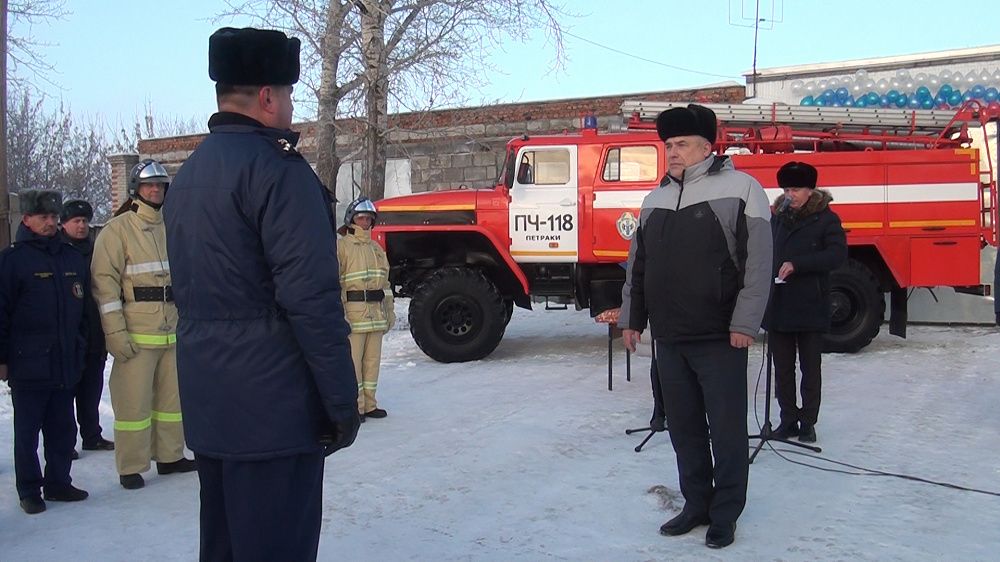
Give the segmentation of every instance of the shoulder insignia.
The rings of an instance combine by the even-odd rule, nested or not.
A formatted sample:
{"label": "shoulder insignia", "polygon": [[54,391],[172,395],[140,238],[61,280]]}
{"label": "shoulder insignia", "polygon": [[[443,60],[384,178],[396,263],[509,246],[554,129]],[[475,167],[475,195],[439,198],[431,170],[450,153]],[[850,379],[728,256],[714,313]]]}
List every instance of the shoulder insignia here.
{"label": "shoulder insignia", "polygon": [[299,154],[295,147],[287,140],[283,138],[278,138],[277,142],[282,151],[288,155],[297,155]]}

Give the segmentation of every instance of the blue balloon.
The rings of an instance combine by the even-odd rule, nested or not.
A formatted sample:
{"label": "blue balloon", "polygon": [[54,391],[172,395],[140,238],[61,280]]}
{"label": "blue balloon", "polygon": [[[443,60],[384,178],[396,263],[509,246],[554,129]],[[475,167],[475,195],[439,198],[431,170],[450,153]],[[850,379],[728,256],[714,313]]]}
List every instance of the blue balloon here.
{"label": "blue balloon", "polygon": [[836,89],[835,94],[837,99],[842,101],[848,99],[850,96],[850,91],[846,88],[841,88]]}
{"label": "blue balloon", "polygon": [[867,96],[862,96],[855,101],[853,105],[858,108],[864,108],[868,106],[867,100]]}
{"label": "blue balloon", "polygon": [[943,95],[946,97],[950,97],[950,95],[954,89],[951,84],[946,83],[941,85],[938,93]]}
{"label": "blue balloon", "polygon": [[908,99],[907,107],[911,109],[919,109],[921,106],[921,101],[915,97],[913,97]]}
{"label": "blue balloon", "polygon": [[879,105],[882,107],[887,107],[890,103],[890,101],[887,95],[881,95],[879,99]]}
{"label": "blue balloon", "polygon": [[867,94],[866,99],[868,105],[877,105],[880,99],[879,94],[873,91]]}
{"label": "blue balloon", "polygon": [[966,93],[962,95],[962,101],[968,101],[972,99],[973,99],[973,95],[971,91],[971,90],[966,92]]}
{"label": "blue balloon", "polygon": [[921,107],[923,109],[932,109],[936,106],[935,105],[933,100],[929,98],[926,98],[920,101]]}
{"label": "blue balloon", "polygon": [[921,86],[917,88],[916,93],[917,98],[921,100],[927,99],[931,99],[931,94],[929,89],[925,86]]}
{"label": "blue balloon", "polygon": [[981,85],[974,85],[969,92],[973,98],[978,99],[983,99],[985,95],[986,88]]}
{"label": "blue balloon", "polygon": [[962,101],[962,95],[960,91],[952,91],[948,97],[947,103],[952,106],[957,106],[961,105]]}
{"label": "blue balloon", "polygon": [[830,102],[836,99],[836,95],[834,91],[828,89],[821,94],[821,98],[826,102]]}
{"label": "blue balloon", "polygon": [[894,103],[895,103],[896,107],[901,108],[906,107],[909,100],[908,96],[905,94],[898,94],[896,99]]}
{"label": "blue balloon", "polygon": [[801,98],[800,105],[805,106],[813,106],[814,104],[814,99],[812,95]]}
{"label": "blue balloon", "polygon": [[948,102],[948,98],[942,94],[940,92],[934,99],[934,101],[935,105],[939,106],[942,104],[947,104]]}
{"label": "blue balloon", "polygon": [[1000,96],[1000,91],[994,87],[990,87],[985,90],[984,97],[984,101],[989,102],[997,101]]}
{"label": "blue balloon", "polygon": [[896,103],[902,94],[896,90],[889,90],[886,95],[890,103]]}
{"label": "blue balloon", "polygon": [[814,98],[814,102],[813,105],[816,106],[820,106],[820,107],[828,105],[822,98],[823,97],[816,97],[818,98]]}

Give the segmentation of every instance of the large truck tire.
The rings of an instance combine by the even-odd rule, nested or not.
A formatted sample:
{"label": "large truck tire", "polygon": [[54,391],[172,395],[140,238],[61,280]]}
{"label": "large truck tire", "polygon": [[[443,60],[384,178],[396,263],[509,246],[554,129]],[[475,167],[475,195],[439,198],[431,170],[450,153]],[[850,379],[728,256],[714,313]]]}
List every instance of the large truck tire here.
{"label": "large truck tire", "polygon": [[443,363],[473,361],[486,357],[498,346],[505,332],[508,310],[503,299],[492,282],[479,270],[469,268],[450,267],[440,269],[429,276],[416,288],[411,299],[409,310],[410,332],[419,348],[432,359]]}
{"label": "large truck tire", "polygon": [[831,304],[832,320],[830,332],[825,336],[824,351],[854,353],[868,345],[878,334],[884,317],[885,307],[884,295],[880,292],[877,279],[867,266],[854,259],[849,259],[845,265],[831,273]]}

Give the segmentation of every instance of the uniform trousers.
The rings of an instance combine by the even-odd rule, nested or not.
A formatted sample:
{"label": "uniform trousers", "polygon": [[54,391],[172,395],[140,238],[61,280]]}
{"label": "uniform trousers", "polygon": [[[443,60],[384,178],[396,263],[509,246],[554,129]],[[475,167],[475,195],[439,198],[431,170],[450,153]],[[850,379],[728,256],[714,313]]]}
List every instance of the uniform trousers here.
{"label": "uniform trousers", "polygon": [[[20,499],[39,496],[43,487],[50,492],[64,489],[71,484],[70,472],[76,433],[76,427],[73,417],[74,389],[31,389],[11,388],[11,396],[13,408],[15,480]],[[45,466],[43,475],[37,454],[39,442],[39,431],[43,434]]]}
{"label": "uniform trousers", "polygon": [[375,396],[377,390],[381,356],[382,341],[385,331],[372,331],[356,333],[352,332],[349,336],[352,358],[358,384],[358,406],[360,414],[365,414],[377,408],[377,404]]}
{"label": "uniform trousers", "polygon": [[102,428],[100,424],[99,408],[104,386],[104,373],[107,356],[106,352],[88,353],[85,358],[84,368],[81,379],[77,387],[75,399],[76,405],[76,417],[82,442],[84,445],[92,443],[102,437]]}
{"label": "uniform trousers", "polygon": [[[774,365],[775,394],[780,408],[780,418],[782,423],[800,422],[811,425],[817,424],[821,398],[821,359],[823,340],[823,332],[784,332],[772,331],[767,334]],[[802,408],[797,407],[796,384],[796,349],[798,353],[800,369],[802,373],[800,390],[802,398]]]}
{"label": "uniform trousers", "polygon": [[200,558],[201,562],[296,561],[316,561],[321,527],[324,455],[320,452],[256,461],[221,460],[196,453],[197,467],[201,486],[200,533]]}
{"label": "uniform trousers", "polygon": [[656,356],[668,429],[676,456],[681,490],[685,500],[684,512],[699,516],[707,514],[713,523],[735,523],[745,506],[748,481],[747,382],[748,350],[731,347],[728,340],[677,342],[656,341]]}
{"label": "uniform trousers", "polygon": [[116,467],[120,475],[134,474],[149,471],[151,458],[167,464],[182,459],[184,445],[181,412],[177,378],[175,346],[157,348],[140,348],[137,355],[126,361],[115,361],[109,379],[109,385],[115,417],[115,451]]}

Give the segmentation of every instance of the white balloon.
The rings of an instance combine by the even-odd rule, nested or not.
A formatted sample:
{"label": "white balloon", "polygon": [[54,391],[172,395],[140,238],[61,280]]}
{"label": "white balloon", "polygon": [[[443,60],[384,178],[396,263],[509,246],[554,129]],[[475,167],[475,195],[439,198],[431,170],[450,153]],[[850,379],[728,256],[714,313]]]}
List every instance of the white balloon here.
{"label": "white balloon", "polygon": [[815,81],[810,80],[805,83],[803,88],[804,88],[805,93],[810,95],[816,93],[817,93],[817,87]]}
{"label": "white balloon", "polygon": [[1000,88],[1000,69],[994,71],[991,75],[991,85],[995,87]]}
{"label": "white balloon", "polygon": [[864,80],[862,84],[861,83],[862,87],[866,92],[874,90],[876,84],[875,81],[869,78],[869,79]]}
{"label": "white balloon", "polygon": [[841,79],[838,77],[834,77],[828,80],[828,87],[835,90],[839,88],[842,84]]}
{"label": "white balloon", "polygon": [[901,81],[905,81],[910,78],[910,72],[905,69],[901,69],[896,71],[896,77]]}
{"label": "white balloon", "polygon": [[939,75],[942,84],[946,83],[950,83],[954,77],[953,73],[949,70],[942,70]]}
{"label": "white balloon", "polygon": [[928,74],[926,84],[932,92],[932,94],[936,94],[937,90],[939,89],[942,82],[940,78],[937,74],[932,73]]}
{"label": "white balloon", "polygon": [[988,71],[984,69],[977,76],[977,84],[983,85],[985,87],[989,83],[991,79],[991,75]]}
{"label": "white balloon", "polygon": [[855,74],[855,78],[862,81],[868,78],[868,71],[864,69],[858,69]]}
{"label": "white balloon", "polygon": [[902,83],[898,78],[894,77],[890,80],[890,84],[891,88],[897,90],[897,91],[901,89]]}
{"label": "white balloon", "polygon": [[790,87],[793,94],[801,94],[804,90],[804,82],[801,80],[795,80],[791,82]]}
{"label": "white balloon", "polygon": [[917,86],[922,86],[926,85],[927,81],[927,74],[922,72],[918,72],[914,77],[914,81]]}
{"label": "white balloon", "polygon": [[967,88],[973,86],[977,82],[978,76],[976,72],[970,70],[965,76],[963,81],[966,87]]}
{"label": "white balloon", "polygon": [[855,94],[862,93],[864,90],[863,85],[856,82],[851,86],[850,91]]}
{"label": "white balloon", "polygon": [[911,93],[915,90],[916,86],[915,82],[911,79],[907,79],[902,85],[903,90],[907,93]]}
{"label": "white balloon", "polygon": [[817,87],[820,91],[824,91],[829,88],[828,87],[828,80],[826,79],[820,79],[817,83]]}
{"label": "white balloon", "polygon": [[886,93],[889,89],[890,83],[887,79],[883,78],[876,81],[876,91],[882,94]]}
{"label": "white balloon", "polygon": [[850,87],[854,85],[856,79],[852,76],[845,76],[841,81],[841,86],[850,89]]}

